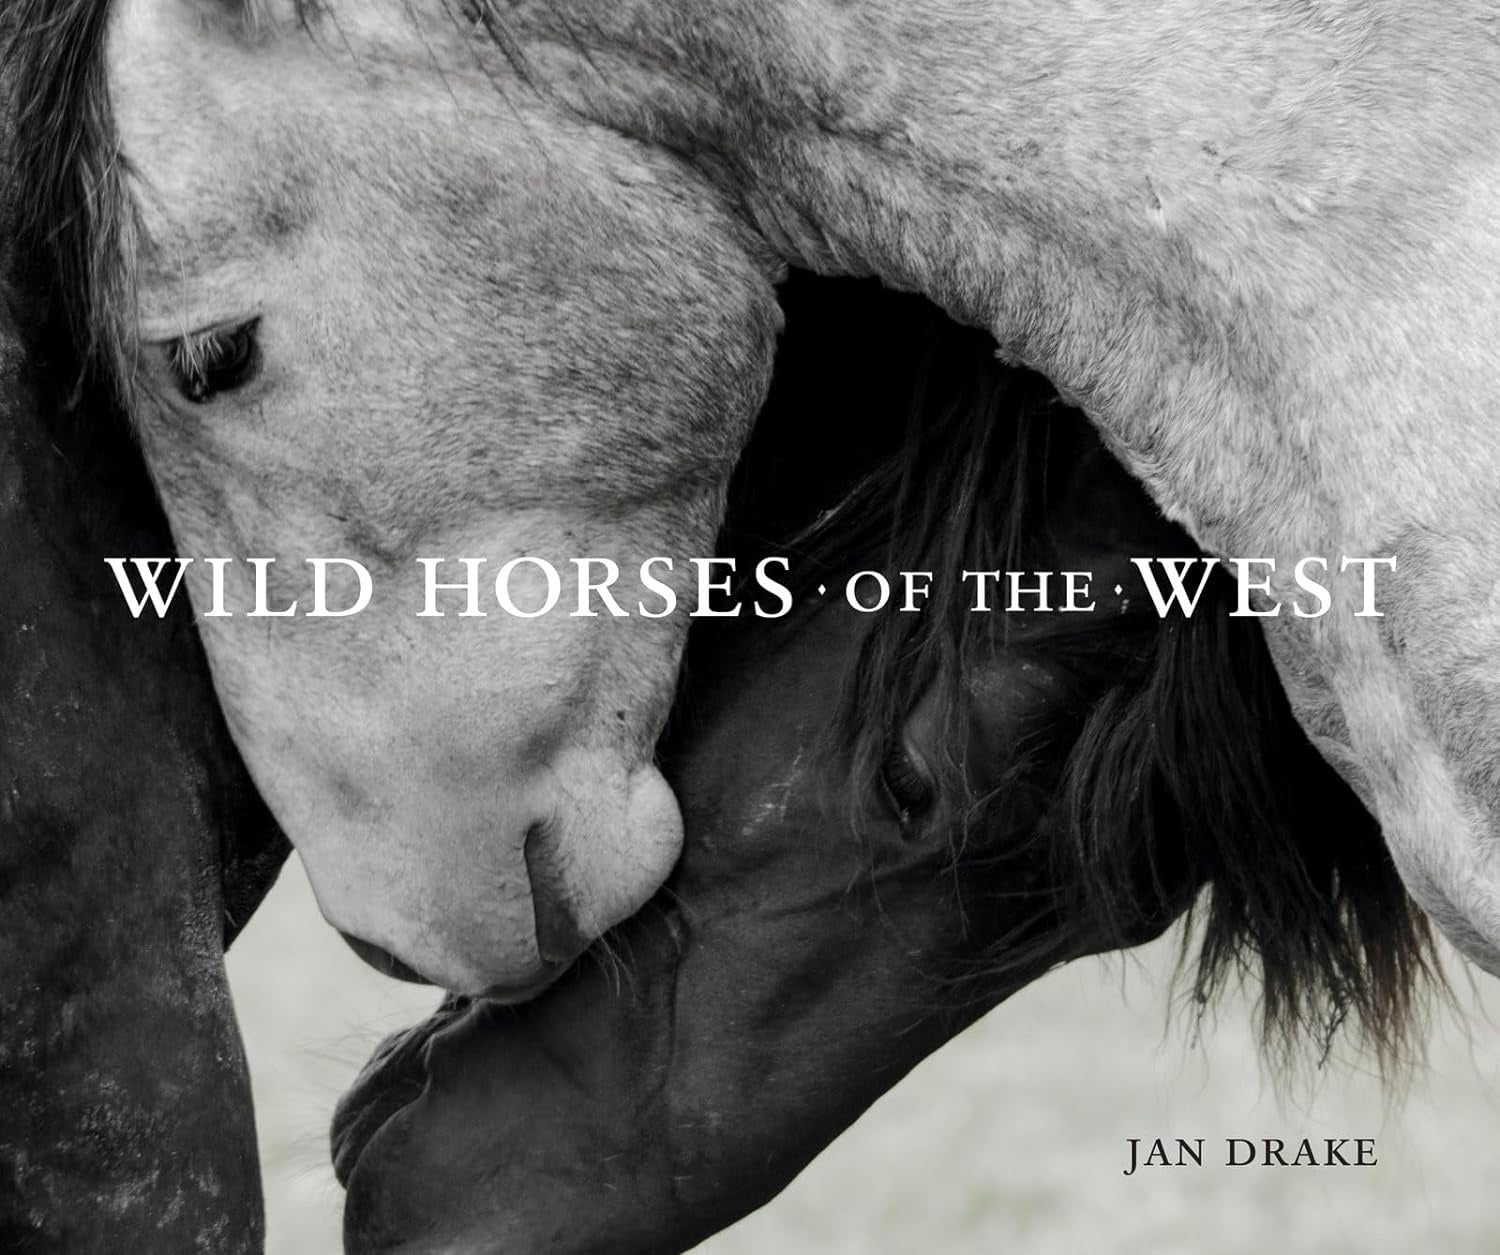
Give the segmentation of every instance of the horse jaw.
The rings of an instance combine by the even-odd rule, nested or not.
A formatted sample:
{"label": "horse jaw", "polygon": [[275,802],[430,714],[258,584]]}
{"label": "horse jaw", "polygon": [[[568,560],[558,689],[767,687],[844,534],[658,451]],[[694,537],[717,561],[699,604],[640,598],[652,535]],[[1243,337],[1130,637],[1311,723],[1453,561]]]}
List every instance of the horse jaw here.
{"label": "horse jaw", "polygon": [[[686,42],[675,6],[573,2],[514,5],[512,28],[548,79],[598,118],[693,153],[788,260],[827,273],[867,273],[928,296],[959,320],[991,329],[1005,358],[1041,369],[1081,409],[1160,505],[1213,554],[1277,559],[1279,592],[1299,558],[1398,557],[1383,618],[1357,616],[1361,590],[1344,577],[1326,622],[1266,621],[1279,658],[1295,657],[1308,684],[1290,686],[1303,725],[1371,803],[1409,888],[1455,943],[1489,970],[1500,969],[1500,688],[1494,676],[1500,636],[1486,556],[1500,551],[1500,284],[1500,158],[1494,149],[1499,69],[1488,4],[1348,5],[1329,20],[1241,0],[1179,4],[1171,13],[1109,1],[1075,23],[1032,0],[974,6],[719,4]],[[558,31],[589,50],[586,66]]]}

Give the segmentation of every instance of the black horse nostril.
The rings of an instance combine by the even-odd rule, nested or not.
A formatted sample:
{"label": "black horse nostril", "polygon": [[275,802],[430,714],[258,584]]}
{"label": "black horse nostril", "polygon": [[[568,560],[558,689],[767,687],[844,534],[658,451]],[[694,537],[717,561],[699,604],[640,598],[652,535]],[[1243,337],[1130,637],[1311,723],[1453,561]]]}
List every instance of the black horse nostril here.
{"label": "black horse nostril", "polygon": [[551,825],[540,820],[528,829],[524,847],[524,855],[531,887],[537,945],[542,960],[553,963],[571,963],[588,947],[591,939],[583,931],[569,906],[565,884],[557,866],[554,846],[550,843]]}
{"label": "black horse nostril", "polygon": [[383,948],[340,931],[340,935],[356,954],[369,965],[388,977],[417,984],[429,984],[433,983],[397,959]]}

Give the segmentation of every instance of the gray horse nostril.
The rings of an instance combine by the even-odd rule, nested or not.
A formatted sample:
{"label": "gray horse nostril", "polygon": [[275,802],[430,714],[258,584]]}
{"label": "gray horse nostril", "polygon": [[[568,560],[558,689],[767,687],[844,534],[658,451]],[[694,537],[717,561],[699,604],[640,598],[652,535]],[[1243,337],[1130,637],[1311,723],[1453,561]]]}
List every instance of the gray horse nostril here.
{"label": "gray horse nostril", "polygon": [[539,820],[528,829],[524,847],[524,856],[531,887],[537,945],[542,960],[554,963],[571,963],[587,948],[591,940],[583,931],[569,905],[566,887],[557,864],[555,845],[551,841],[553,825]]}

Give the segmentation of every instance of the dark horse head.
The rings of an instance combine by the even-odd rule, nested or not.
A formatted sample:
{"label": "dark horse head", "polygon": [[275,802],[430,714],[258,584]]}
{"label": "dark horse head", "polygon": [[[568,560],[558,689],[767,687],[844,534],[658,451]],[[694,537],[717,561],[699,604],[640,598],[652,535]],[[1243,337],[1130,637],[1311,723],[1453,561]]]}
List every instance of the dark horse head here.
{"label": "dark horse head", "polygon": [[[389,1040],[343,1104],[335,1124],[336,1167],[348,1187],[346,1238],[351,1251],[512,1250],[625,1253],[681,1250],[770,1198],[872,1101],[953,1033],[1059,962],[1152,939],[1189,910],[1201,917],[1189,977],[1201,1005],[1234,973],[1258,975],[1267,1043],[1326,1042],[1347,1019],[1387,1058],[1399,1047],[1430,944],[1366,811],[1307,743],[1290,713],[1254,621],[1230,616],[1235,590],[1215,581],[1192,617],[1159,616],[1128,557],[1195,552],[1039,378],[997,367],[985,337],[940,323],[919,304],[869,289],[792,284],[777,384],[738,477],[724,547],[739,558],[791,554],[800,608],[783,624],[748,618],[695,627],[682,693],[660,753],[687,820],[686,854],[664,893],[570,981],[522,1009],[453,999],[428,1023]],[[962,570],[1091,571],[1092,613],[976,613]],[[865,568],[886,573],[897,592],[885,613],[855,612],[839,596],[847,576]],[[933,573],[923,611],[900,613],[900,571]]]}

